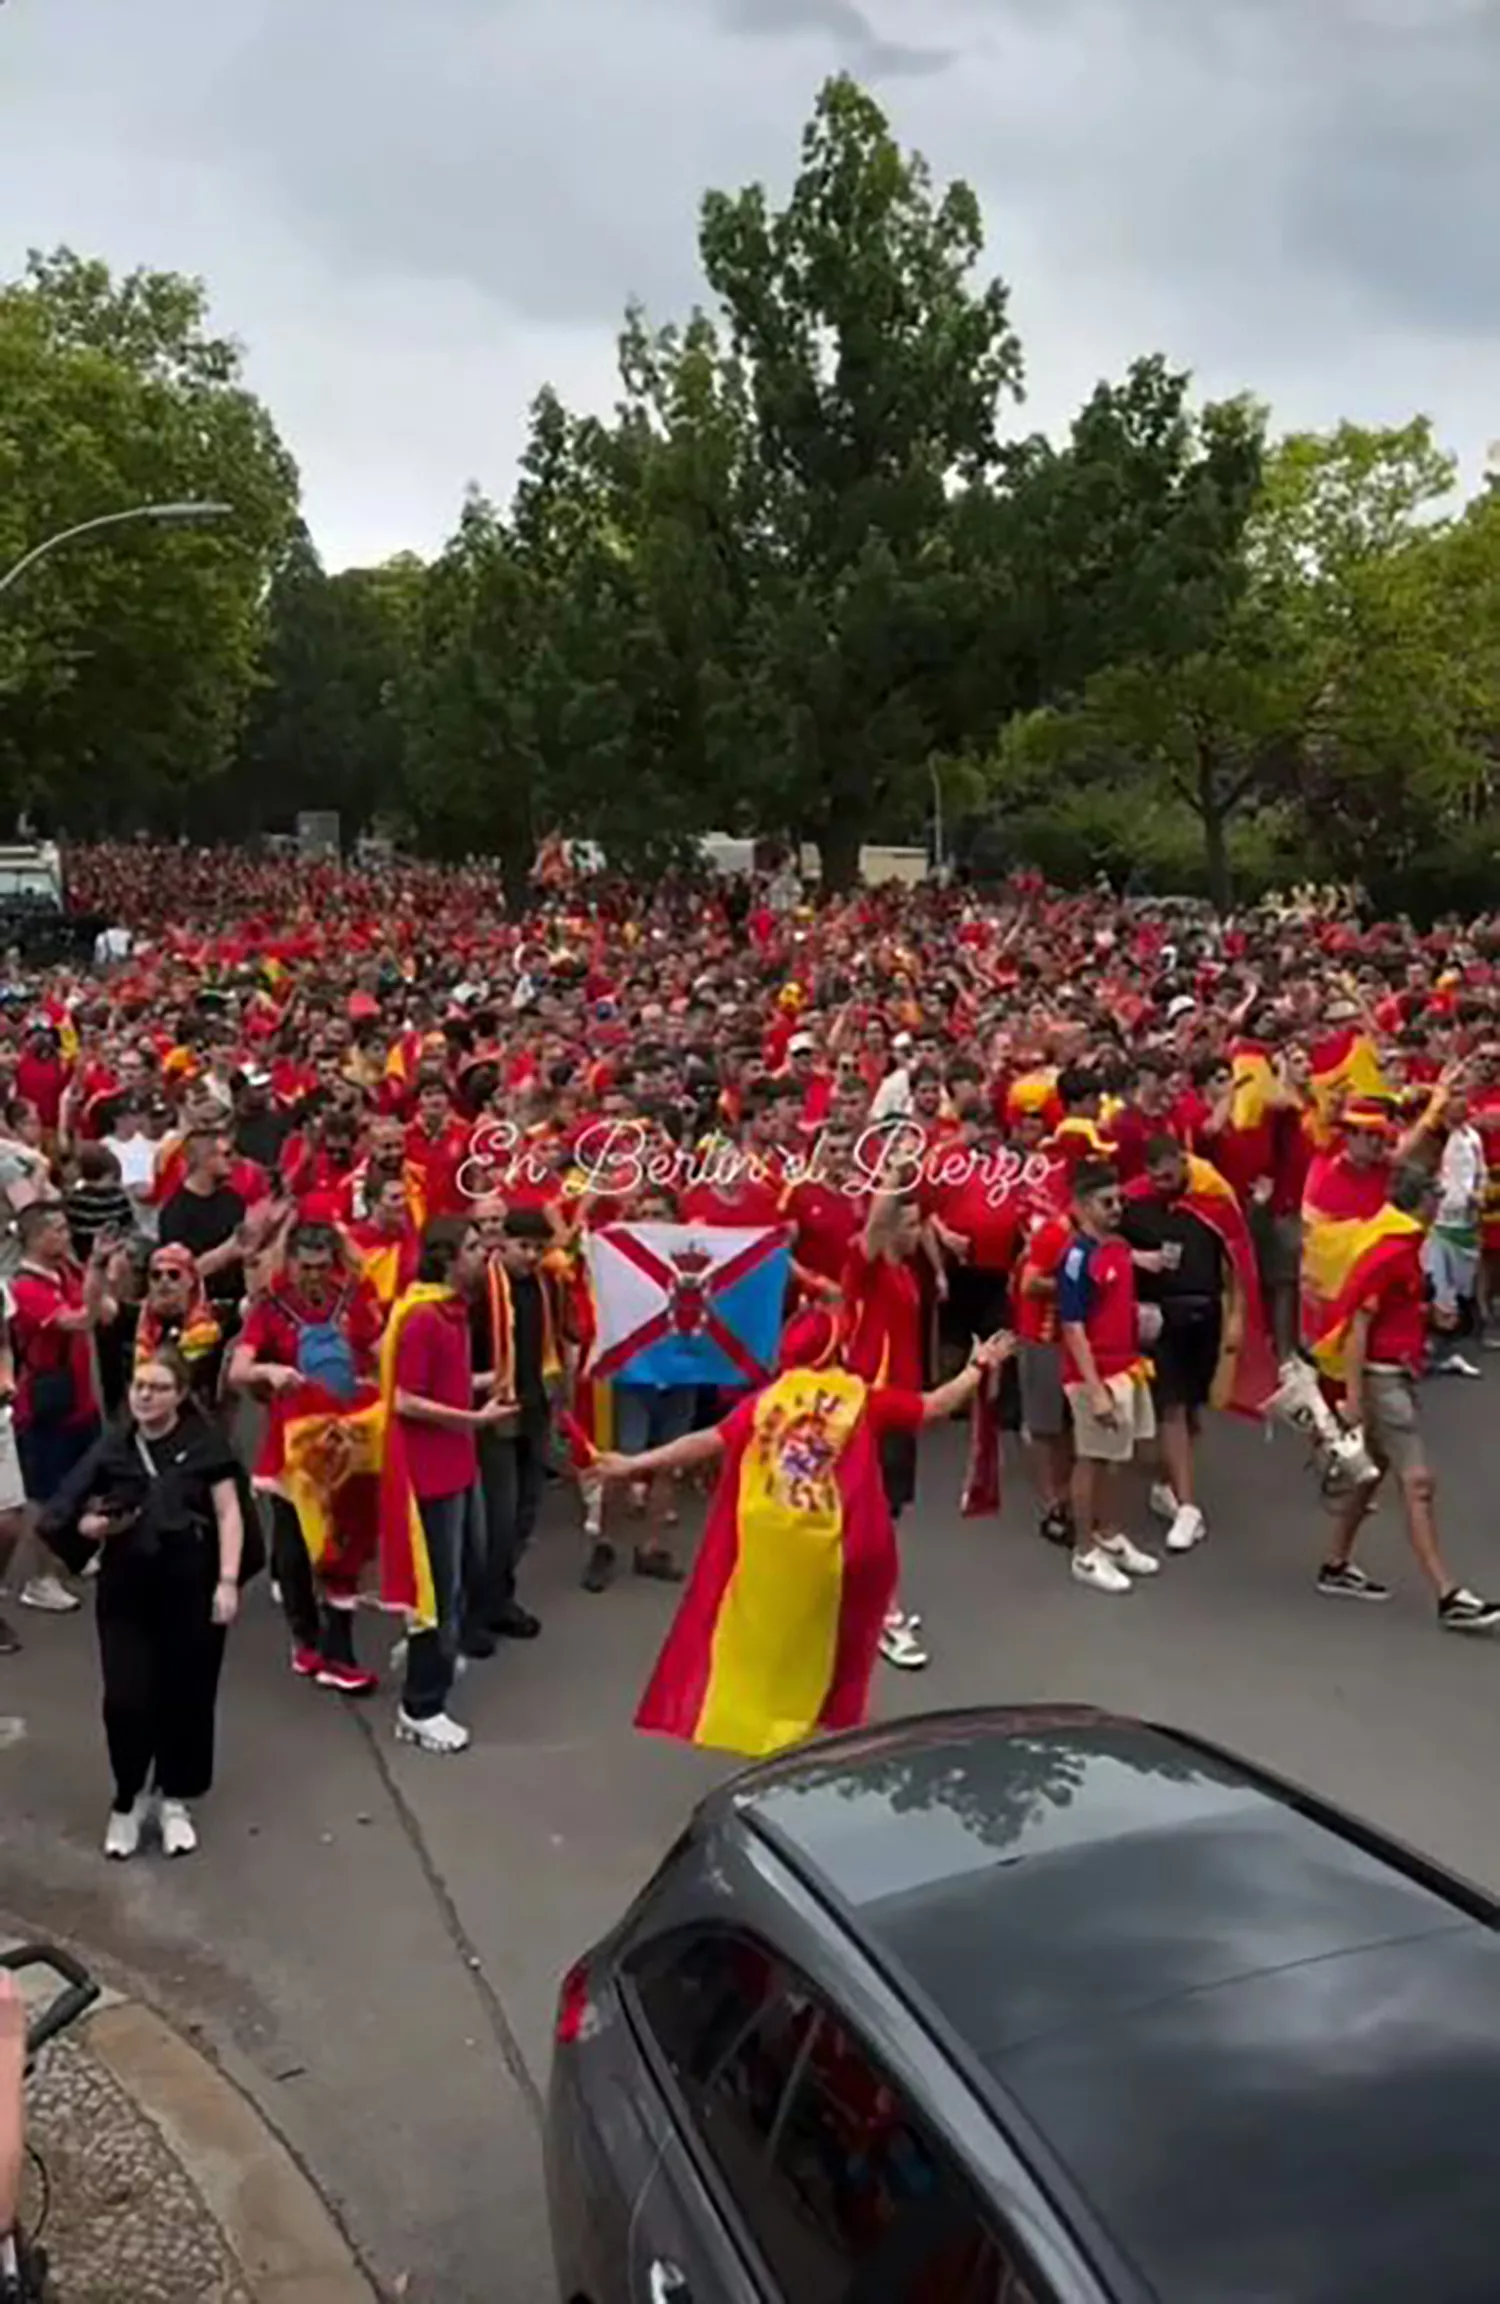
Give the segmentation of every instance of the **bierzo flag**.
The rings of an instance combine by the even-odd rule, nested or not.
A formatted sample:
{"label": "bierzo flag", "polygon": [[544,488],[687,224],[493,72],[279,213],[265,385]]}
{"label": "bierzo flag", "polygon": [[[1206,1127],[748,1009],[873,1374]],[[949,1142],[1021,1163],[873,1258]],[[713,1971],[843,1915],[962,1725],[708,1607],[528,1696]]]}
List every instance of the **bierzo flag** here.
{"label": "bierzo flag", "polygon": [[693,1386],[745,1387],[765,1383],[775,1366],[789,1278],[791,1233],[787,1227],[723,1227],[644,1222],[608,1224],[589,1236],[587,1248],[596,1329],[591,1380],[664,1387]]}

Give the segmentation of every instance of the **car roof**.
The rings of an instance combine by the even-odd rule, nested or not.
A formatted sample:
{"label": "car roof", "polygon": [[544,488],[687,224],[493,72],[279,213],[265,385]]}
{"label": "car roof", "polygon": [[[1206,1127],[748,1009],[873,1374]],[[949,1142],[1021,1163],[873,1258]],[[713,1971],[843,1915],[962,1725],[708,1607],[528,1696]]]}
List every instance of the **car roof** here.
{"label": "car roof", "polygon": [[1163,2304],[1354,2304],[1380,2294],[1420,2294],[1424,2304],[1475,2304],[1500,2294],[1492,2212],[1500,2106],[1500,1914],[1492,1900],[1229,1754],[1149,1723],[1082,1707],[1027,1707],[934,1716],[817,1745],[737,1779],[715,1797],[817,1888],[903,1992],[924,2005],[1006,2127],[1038,2147]]}

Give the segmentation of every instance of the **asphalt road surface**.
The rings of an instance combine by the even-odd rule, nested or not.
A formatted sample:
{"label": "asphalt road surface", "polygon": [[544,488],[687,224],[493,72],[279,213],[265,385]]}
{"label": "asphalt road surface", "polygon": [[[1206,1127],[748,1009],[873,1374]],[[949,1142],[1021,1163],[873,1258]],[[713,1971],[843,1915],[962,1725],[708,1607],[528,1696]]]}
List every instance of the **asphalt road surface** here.
{"label": "asphalt road surface", "polygon": [[[264,1585],[250,1594],[227,1668],[219,1784],[203,1811],[200,1855],[169,1867],[156,1855],[113,1868],[98,1853],[108,1799],[90,1624],[24,1616],[25,1655],[0,1664],[0,1715],[24,1715],[26,1737],[0,1746],[0,1912],[55,1928],[137,1977],[157,2003],[213,2046],[313,2173],[383,2287],[423,2304],[552,2304],[537,2138],[555,1987],[568,1961],[617,1915],[722,1763],[637,1737],[628,1724],[674,1596],[627,1579],[601,1598],[580,1592],[576,1503],[554,1490],[524,1588],[547,1623],[542,1640],[471,1670],[456,1707],[476,1731],[469,1754],[446,1762],[394,1747],[388,1696],[360,1708],[293,1682]],[[1011,1464],[1002,1521],[965,1523],[957,1517],[961,1433],[943,1430],[925,1450],[921,1499],[904,1535],[907,1604],[920,1609],[935,1661],[925,1675],[882,1674],[877,1703],[885,1715],[962,1702],[1072,1698],[1135,1711],[1219,1738],[1345,1802],[1471,1875],[1500,1888],[1492,1732],[1500,1696],[1500,1642],[1440,1635],[1387,1507],[1361,1556],[1399,1586],[1388,1607],[1322,1599],[1311,1589],[1323,1515],[1297,1442],[1218,1422],[1206,1453],[1211,1542],[1120,1601],[1080,1590],[1036,1537],[1023,1475]],[[1500,1589],[1500,1490],[1492,1359],[1485,1384],[1438,1383],[1427,1392],[1447,1537],[1457,1573],[1482,1589]],[[363,1625],[371,1653],[385,1641],[374,1618]]]}

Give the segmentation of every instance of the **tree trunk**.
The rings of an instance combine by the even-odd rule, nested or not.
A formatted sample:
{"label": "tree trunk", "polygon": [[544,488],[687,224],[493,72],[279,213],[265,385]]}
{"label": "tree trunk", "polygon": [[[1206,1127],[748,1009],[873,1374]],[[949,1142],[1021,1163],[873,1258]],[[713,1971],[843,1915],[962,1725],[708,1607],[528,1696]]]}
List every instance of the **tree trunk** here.
{"label": "tree trunk", "polygon": [[534,843],[526,836],[517,837],[512,834],[502,842],[499,858],[502,884],[508,915],[512,920],[518,919],[527,911],[534,897],[531,875],[536,860]]}
{"label": "tree trunk", "polygon": [[847,815],[822,825],[817,840],[822,889],[826,893],[843,894],[858,883],[862,828],[856,813],[851,810]]}

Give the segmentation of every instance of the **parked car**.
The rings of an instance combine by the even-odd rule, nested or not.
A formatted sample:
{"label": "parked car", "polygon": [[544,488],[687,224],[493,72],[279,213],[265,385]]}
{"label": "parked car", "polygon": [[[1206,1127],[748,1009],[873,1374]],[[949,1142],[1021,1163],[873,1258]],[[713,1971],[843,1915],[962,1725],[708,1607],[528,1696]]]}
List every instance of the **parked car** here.
{"label": "parked car", "polygon": [[545,2135],[550,2214],[562,2304],[1376,2304],[1495,2304],[1500,2292],[1500,1904],[1311,1796],[1194,1737],[1084,1707],[943,1713],[825,1741],[742,1775],[708,1798],[617,1929],[563,1981]]}

